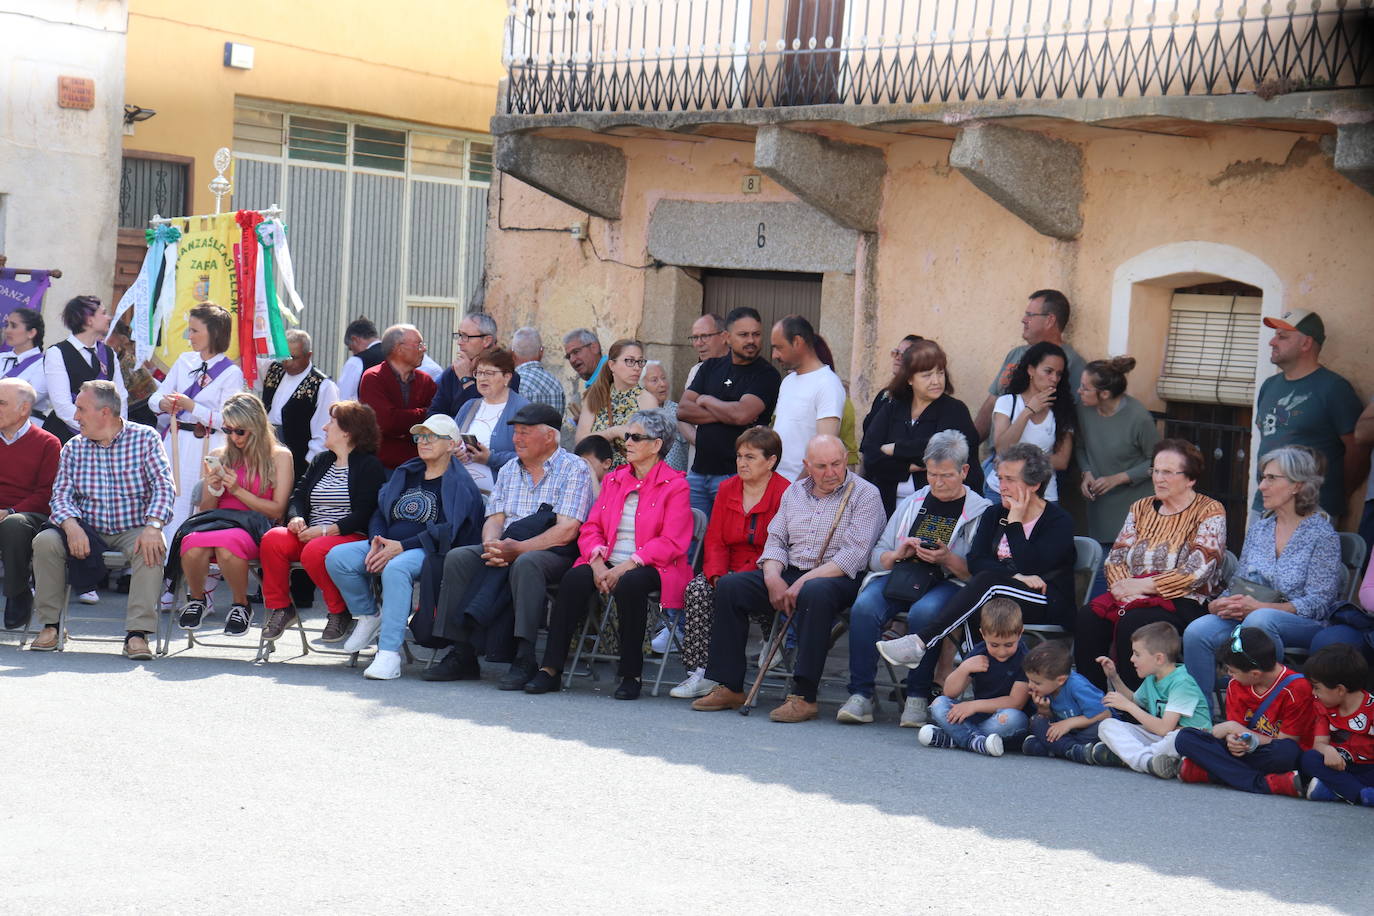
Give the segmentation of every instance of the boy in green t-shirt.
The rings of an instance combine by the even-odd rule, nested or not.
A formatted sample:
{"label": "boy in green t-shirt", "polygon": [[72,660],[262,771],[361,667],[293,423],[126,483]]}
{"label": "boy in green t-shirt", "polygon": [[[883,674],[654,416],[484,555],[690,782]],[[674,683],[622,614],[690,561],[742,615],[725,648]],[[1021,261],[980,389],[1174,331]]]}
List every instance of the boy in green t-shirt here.
{"label": "boy in green t-shirt", "polygon": [[1181,762],[1173,743],[1181,727],[1211,728],[1209,706],[1196,681],[1180,664],[1181,642],[1178,632],[1171,624],[1160,621],[1141,627],[1132,636],[1131,661],[1143,682],[1133,697],[1119,676],[1114,662],[1105,655],[1097,659],[1113,688],[1104,698],[1104,705],[1133,717],[1138,724],[1115,718],[1108,719],[1099,725],[1099,744],[1093,747],[1094,762],[1099,765],[1124,764],[1137,771],[1168,779],[1176,776]]}

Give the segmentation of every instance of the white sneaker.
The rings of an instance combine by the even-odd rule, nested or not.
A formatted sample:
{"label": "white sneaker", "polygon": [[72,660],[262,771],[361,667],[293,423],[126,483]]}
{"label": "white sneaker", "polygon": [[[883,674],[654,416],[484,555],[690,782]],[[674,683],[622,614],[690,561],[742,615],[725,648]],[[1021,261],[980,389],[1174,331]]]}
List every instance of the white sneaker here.
{"label": "white sneaker", "polygon": [[836,718],[837,722],[852,724],[865,724],[873,722],[874,700],[859,694],[852,694],[838,712]]}
{"label": "white sneaker", "polygon": [[93,605],[99,603],[99,596],[97,590],[90,590],[79,595],[77,600],[81,603],[87,605]]}
{"label": "white sneaker", "polygon": [[897,639],[876,642],[876,646],[880,655],[891,664],[915,669],[925,656],[927,647],[917,635],[910,634]]}
{"label": "white sneaker", "polygon": [[653,637],[650,643],[651,650],[657,654],[666,654],[670,643],[670,632],[669,628],[665,627],[659,630],[657,634]]}
{"label": "white sneaker", "polygon": [[929,703],[927,699],[921,697],[909,696],[906,701],[899,723],[900,727],[917,728],[929,723]]}
{"label": "white sneaker", "polygon": [[159,603],[160,610],[171,610],[175,608],[176,604],[176,597],[169,591],[165,591],[161,597]]}
{"label": "white sneaker", "polygon": [[351,653],[364,650],[375,642],[381,626],[381,613],[366,615],[356,617],[356,623],[352,632],[344,644],[344,651]]}
{"label": "white sneaker", "polygon": [[399,678],[401,673],[402,659],[400,652],[389,650],[378,650],[372,662],[364,672],[364,677],[369,679],[384,680]]}
{"label": "white sneaker", "polygon": [[697,668],[689,674],[687,678],[670,691],[670,696],[676,698],[698,698],[707,696],[719,683],[705,677],[705,668]]}

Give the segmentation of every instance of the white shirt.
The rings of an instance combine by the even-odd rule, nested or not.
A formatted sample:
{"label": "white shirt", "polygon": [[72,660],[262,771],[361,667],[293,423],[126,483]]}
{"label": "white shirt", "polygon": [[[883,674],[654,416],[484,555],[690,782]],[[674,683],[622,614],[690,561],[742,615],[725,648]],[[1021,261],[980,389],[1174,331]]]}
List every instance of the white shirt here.
{"label": "white shirt", "polygon": [[426,353],[422,363],[419,367],[419,370],[424,372],[432,378],[437,383],[444,371],[444,367],[439,364]]}
{"label": "white shirt", "polygon": [[505,402],[494,404],[490,404],[479,398],[479,403],[468,425],[467,433],[476,437],[482,445],[489,448],[495,429],[506,406]]}
{"label": "white shirt", "polygon": [[[359,386],[364,367],[362,360],[355,354],[346,360],[341,370],[338,382],[338,392],[340,400],[356,400]],[[375,341],[368,346],[379,346],[379,341]]]}
{"label": "white shirt", "polygon": [[[1028,420],[1019,441],[1036,445],[1048,455],[1052,455],[1055,447],[1056,423],[1053,410],[1047,412],[1045,420],[1038,424]],[[1000,414],[1010,420],[1026,411],[1026,404],[1020,395],[1002,395],[995,402],[994,415]],[[1045,498],[1050,501],[1058,501],[1057,478],[1052,475],[1045,491]],[[992,492],[1000,493],[1000,481],[994,473],[988,478],[987,485]]]}
{"label": "white shirt", "polygon": [[35,414],[46,415],[51,408],[45,371],[45,358],[37,348],[26,351],[22,354],[15,354],[12,350],[0,354],[0,377],[4,376],[16,365],[25,364],[25,368],[10,378],[21,379],[29,383],[36,391],[36,399],[32,409]]}
{"label": "white shirt", "polygon": [[831,418],[839,420],[843,415],[846,396],[842,382],[836,373],[827,366],[823,365],[818,369],[802,374],[792,371],[781,381],[773,425],[782,441],[782,453],[777,472],[793,482],[801,475],[807,445],[817,432],[818,421]]}
{"label": "white shirt", "polygon": [[[211,370],[223,362],[231,363],[203,388],[197,386],[202,357],[193,351],[180,354],[155,392],[149,399],[149,406],[160,418],[165,415],[161,405],[165,396],[174,393],[187,395],[194,402],[191,411],[180,411],[176,418],[184,424],[200,423],[208,427],[222,426],[221,408],[230,395],[244,391],[244,379],[241,369],[223,354],[218,354],[205,363]],[[160,427],[166,427],[166,423],[160,422]]]}
{"label": "white shirt", "polygon": [[[45,349],[43,361],[48,395],[52,409],[74,432],[79,430],[75,417],[74,399],[71,394],[71,385],[62,353],[56,345]],[[121,405],[120,416],[127,419],[127,407],[128,397],[117,355],[111,350],[111,355],[115,362],[112,380],[120,397]],[[72,345],[83,358],[89,359],[89,350],[75,335],[71,335],[65,340]]]}
{"label": "white shirt", "polygon": [[[339,387],[331,380],[326,377],[320,381],[315,410],[311,418],[311,434],[306,457],[308,462],[324,450],[324,426],[330,418],[330,410],[339,399]],[[272,406],[268,413],[269,422],[274,426],[280,426],[282,422],[282,408],[294,394],[302,381],[314,368],[312,360],[302,372],[295,375],[284,374],[274,395]]]}
{"label": "white shirt", "polygon": [[13,438],[7,437],[0,431],[0,441],[2,441],[7,445],[13,445],[26,434],[33,425],[31,419],[27,419],[19,427]]}

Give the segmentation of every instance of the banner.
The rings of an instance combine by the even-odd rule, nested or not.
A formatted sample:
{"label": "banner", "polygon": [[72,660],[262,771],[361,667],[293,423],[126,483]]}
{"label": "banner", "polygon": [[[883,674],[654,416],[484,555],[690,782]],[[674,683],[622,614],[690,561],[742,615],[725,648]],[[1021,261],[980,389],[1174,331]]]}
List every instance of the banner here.
{"label": "banner", "polygon": [[191,309],[208,302],[227,309],[235,319],[231,343],[226,355],[232,360],[238,360],[237,283],[233,247],[241,234],[233,212],[216,216],[191,218],[176,247],[175,276],[175,304],[166,319],[161,342],[154,355],[164,367],[169,367],[179,355],[190,350],[186,338],[187,316]]}
{"label": "banner", "polygon": [[[34,271],[24,280],[18,279],[18,270],[7,268],[0,268],[0,325],[4,322],[10,312],[17,308],[29,308],[41,311],[43,295],[50,284],[48,271]],[[6,351],[10,348],[0,341],[0,350]]]}

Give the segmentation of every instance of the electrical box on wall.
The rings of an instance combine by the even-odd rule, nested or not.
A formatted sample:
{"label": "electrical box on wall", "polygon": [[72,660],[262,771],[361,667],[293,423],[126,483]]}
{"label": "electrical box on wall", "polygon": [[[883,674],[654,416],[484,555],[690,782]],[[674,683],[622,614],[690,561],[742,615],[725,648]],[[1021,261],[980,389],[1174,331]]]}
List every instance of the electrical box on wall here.
{"label": "electrical box on wall", "polygon": [[254,64],[254,46],[227,41],[224,45],[224,66],[238,69],[251,70]]}

